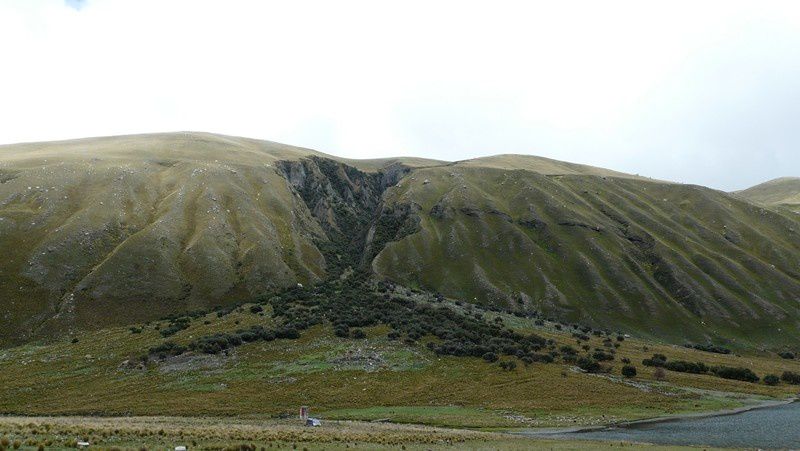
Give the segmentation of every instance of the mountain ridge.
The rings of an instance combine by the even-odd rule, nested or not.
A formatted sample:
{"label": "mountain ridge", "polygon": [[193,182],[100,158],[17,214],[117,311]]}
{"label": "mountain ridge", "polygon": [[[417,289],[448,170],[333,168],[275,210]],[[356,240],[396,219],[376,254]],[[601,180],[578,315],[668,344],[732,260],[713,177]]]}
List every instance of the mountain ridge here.
{"label": "mountain ridge", "polygon": [[530,156],[503,155],[453,162],[404,157],[367,160],[342,159],[308,149],[264,141],[194,132],[128,136],[0,146],[0,248],[9,256],[0,263],[0,317],[18,326],[0,333],[0,342],[17,342],[112,324],[141,322],[168,314],[242,302],[297,283],[312,284],[355,267],[371,270],[375,277],[522,314],[530,313],[677,342],[685,340],[773,346],[797,337],[800,251],[796,236],[800,223],[786,211],[765,209],[738,196],[698,186],[658,181],[604,169]]}

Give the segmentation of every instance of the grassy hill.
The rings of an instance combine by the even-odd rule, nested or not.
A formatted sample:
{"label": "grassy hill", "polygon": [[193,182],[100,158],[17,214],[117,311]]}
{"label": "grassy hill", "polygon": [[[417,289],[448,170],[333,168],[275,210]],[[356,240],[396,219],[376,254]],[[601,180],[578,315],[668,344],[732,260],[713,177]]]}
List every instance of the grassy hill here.
{"label": "grassy hill", "polygon": [[[62,142],[23,144],[0,147],[0,248],[4,256],[0,264],[0,318],[9,326],[0,330],[0,343],[72,330],[155,318],[170,313],[238,301],[296,283],[310,283],[325,277],[325,260],[313,242],[325,234],[277,168],[277,162],[327,156],[318,152],[275,143],[200,133],[178,133],[86,139]],[[386,165],[407,163],[397,159],[358,162],[363,169],[373,171]],[[409,159],[409,165],[426,163],[421,159]]]}
{"label": "grassy hill", "polygon": [[599,326],[619,328],[653,337],[707,341],[754,341],[777,344],[798,339],[798,295],[800,291],[800,231],[796,217],[765,210],[724,193],[707,188],[592,175],[546,175],[529,171],[455,165],[451,167],[420,169],[387,195],[388,201],[420,205],[421,231],[387,246],[372,264],[376,271],[405,283],[476,302],[543,311],[546,315]]}
{"label": "grassy hill", "polygon": [[0,329],[0,343],[8,344],[151,320],[170,314],[246,302],[300,283],[307,286],[363,268],[376,276],[479,305],[683,344],[713,342],[735,348],[763,347],[774,350],[800,343],[800,272],[800,220],[790,212],[766,210],[740,197],[705,188],[661,182],[602,169],[528,156],[503,155],[451,163],[415,158],[344,160],[310,150],[263,141],[199,133],[172,133],[0,146],[0,282],[0,319],[13,326]]}
{"label": "grassy hill", "polygon": [[735,194],[751,201],[766,205],[783,207],[800,214],[800,178],[796,177],[785,177],[772,180],[738,192]]}

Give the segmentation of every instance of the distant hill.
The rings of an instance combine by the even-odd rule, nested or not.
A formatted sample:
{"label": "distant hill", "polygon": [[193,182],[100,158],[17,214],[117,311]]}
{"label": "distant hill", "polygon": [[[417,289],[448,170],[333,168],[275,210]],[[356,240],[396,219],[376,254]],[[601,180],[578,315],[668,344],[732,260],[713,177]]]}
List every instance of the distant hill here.
{"label": "distant hill", "polygon": [[641,176],[628,174],[607,169],[555,160],[538,156],[511,154],[504,154],[461,161],[453,164],[463,167],[479,167],[509,170],[526,170],[545,175],[587,175],[644,180],[653,180]]}
{"label": "distant hill", "polygon": [[751,201],[767,205],[784,207],[796,212],[800,213],[800,177],[785,177],[769,181],[738,192],[736,194]]}
{"label": "distant hill", "polygon": [[201,133],[168,133],[0,146],[0,303],[0,319],[11,326],[0,329],[0,343],[20,342],[81,329],[140,322],[174,313],[243,302],[295,284],[312,284],[330,277],[345,277],[355,268],[370,270],[378,277],[475,303],[522,314],[536,312],[552,318],[682,343],[711,341],[745,345],[770,345],[800,341],[800,235],[800,220],[788,211],[766,210],[743,197],[702,187],[665,183],[604,169],[529,156],[505,155],[455,162],[408,158],[346,160],[311,150],[271,142]]}

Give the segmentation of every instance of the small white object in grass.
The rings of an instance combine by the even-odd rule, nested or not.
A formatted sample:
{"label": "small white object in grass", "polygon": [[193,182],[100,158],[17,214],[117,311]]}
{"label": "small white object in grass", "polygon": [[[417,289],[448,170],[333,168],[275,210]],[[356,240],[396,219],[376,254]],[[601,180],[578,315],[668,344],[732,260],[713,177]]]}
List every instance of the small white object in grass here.
{"label": "small white object in grass", "polygon": [[89,442],[83,441],[78,441],[77,443],[77,447],[80,448],[85,448],[89,446],[90,444]]}
{"label": "small white object in grass", "polygon": [[187,447],[185,446],[176,446],[175,449],[175,451],[186,451],[187,449]]}

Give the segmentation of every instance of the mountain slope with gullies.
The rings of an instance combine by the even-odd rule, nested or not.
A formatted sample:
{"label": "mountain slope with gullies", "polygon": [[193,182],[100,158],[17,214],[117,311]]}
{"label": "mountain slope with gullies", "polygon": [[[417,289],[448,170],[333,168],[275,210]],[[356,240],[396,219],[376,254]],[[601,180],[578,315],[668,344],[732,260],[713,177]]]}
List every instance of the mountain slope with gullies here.
{"label": "mountain slope with gullies", "polygon": [[800,342],[800,221],[789,212],[769,210],[738,197],[706,188],[661,182],[602,169],[528,156],[504,155],[452,163],[414,158],[345,160],[310,150],[270,142],[201,133],[173,133],[0,146],[0,290],[0,317],[7,326],[0,331],[0,343],[13,343],[85,329],[146,321],[171,314],[245,302],[297,284],[313,284],[332,277],[347,277],[355,269],[369,269],[375,276],[469,302],[524,314],[532,314],[679,343],[687,341],[770,347]]}

